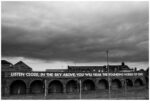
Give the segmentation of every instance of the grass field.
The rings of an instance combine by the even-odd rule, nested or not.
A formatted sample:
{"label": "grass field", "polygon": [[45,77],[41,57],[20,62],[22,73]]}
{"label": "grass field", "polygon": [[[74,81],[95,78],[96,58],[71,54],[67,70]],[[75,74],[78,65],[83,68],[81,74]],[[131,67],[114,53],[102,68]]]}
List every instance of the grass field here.
{"label": "grass field", "polygon": [[[126,100],[124,99],[131,100],[140,100],[138,99],[148,100],[149,98],[149,93],[148,89],[144,88],[135,88],[137,89],[130,88],[125,91],[124,89],[116,90],[112,90],[109,96],[108,91],[109,90],[100,90],[94,91],[82,92],[81,97],[81,99],[92,99],[90,100],[98,99],[102,99],[109,100],[107,99],[114,100]],[[76,100],[80,99],[80,93],[59,93],[55,94],[50,94],[45,97],[43,93],[43,95],[15,95],[6,97],[2,97],[2,99],[16,99],[14,100],[27,99],[25,100],[29,99],[31,100],[34,99],[41,100],[41,99],[45,100],[54,99],[78,99]]]}

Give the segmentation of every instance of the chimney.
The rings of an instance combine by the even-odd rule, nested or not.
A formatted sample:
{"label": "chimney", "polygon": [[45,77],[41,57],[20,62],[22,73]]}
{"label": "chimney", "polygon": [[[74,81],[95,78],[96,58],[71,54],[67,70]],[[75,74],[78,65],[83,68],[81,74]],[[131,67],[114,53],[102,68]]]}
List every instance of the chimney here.
{"label": "chimney", "polygon": [[120,64],[123,66],[126,64],[123,62]]}

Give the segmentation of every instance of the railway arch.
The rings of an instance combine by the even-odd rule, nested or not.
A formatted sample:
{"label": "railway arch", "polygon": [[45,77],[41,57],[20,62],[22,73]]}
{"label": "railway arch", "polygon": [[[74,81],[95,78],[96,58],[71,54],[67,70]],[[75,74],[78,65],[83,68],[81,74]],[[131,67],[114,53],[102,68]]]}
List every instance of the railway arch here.
{"label": "railway arch", "polygon": [[40,94],[44,93],[44,83],[40,80],[34,80],[30,85],[30,93],[33,94]]}
{"label": "railway arch", "polygon": [[107,80],[105,79],[100,79],[98,82],[98,89],[108,89],[108,87],[109,85]]}
{"label": "railway arch", "polygon": [[74,93],[79,92],[79,87],[80,87],[79,83],[75,80],[69,80],[66,85],[66,92],[69,93]]}
{"label": "railway arch", "polygon": [[10,94],[13,95],[21,95],[26,94],[26,83],[24,81],[20,80],[16,80],[12,82],[10,86]]}
{"label": "railway arch", "polygon": [[136,80],[135,78],[134,85],[134,86],[139,87],[144,85],[143,81],[141,80],[143,79],[138,78]]}
{"label": "railway arch", "polygon": [[50,82],[48,86],[48,93],[63,93],[63,85],[61,81],[57,80],[54,80]]}
{"label": "railway arch", "polygon": [[82,84],[82,90],[85,91],[90,91],[95,90],[95,85],[94,81],[90,79],[87,79],[83,81]]}
{"label": "railway arch", "polygon": [[120,80],[118,79],[112,79],[111,84],[111,88],[114,89],[118,89],[122,88],[122,84]]}

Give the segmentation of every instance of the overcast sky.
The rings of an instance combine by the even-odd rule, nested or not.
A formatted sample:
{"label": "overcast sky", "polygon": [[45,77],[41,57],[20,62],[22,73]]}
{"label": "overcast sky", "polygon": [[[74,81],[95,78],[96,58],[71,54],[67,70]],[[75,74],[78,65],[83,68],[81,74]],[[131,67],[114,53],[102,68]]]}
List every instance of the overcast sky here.
{"label": "overcast sky", "polygon": [[149,40],[148,37],[149,25],[148,16],[149,11],[148,2],[86,2],[26,2],[18,2],[2,2],[2,59],[5,59],[13,63],[13,64],[20,60],[25,62],[35,70],[44,70],[47,68],[64,68],[68,65],[102,65],[106,64],[106,50],[109,50],[109,56],[110,64],[119,64],[123,61],[127,62],[131,67],[146,68],[148,67],[148,44]]}

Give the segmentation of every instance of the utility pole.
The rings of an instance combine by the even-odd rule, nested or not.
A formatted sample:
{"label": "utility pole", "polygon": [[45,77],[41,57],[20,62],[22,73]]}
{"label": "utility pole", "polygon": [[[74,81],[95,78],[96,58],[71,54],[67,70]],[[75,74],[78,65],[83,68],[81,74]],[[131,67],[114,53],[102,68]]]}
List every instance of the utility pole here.
{"label": "utility pole", "polygon": [[124,95],[126,98],[126,87],[127,83],[126,85],[127,82],[125,78],[124,83]]}
{"label": "utility pole", "polygon": [[45,100],[47,95],[46,83],[46,78],[44,82],[45,84],[45,89],[44,94]]}
{"label": "utility pole", "polygon": [[110,88],[110,84],[109,71],[109,57],[108,59],[109,55],[109,51],[108,50],[106,51],[107,55],[107,72],[108,84],[108,91],[109,89],[108,94],[110,99],[111,98],[110,93],[111,95]]}
{"label": "utility pole", "polygon": [[[126,97],[126,90],[127,90],[126,85],[127,85],[127,80],[125,78],[124,74],[125,72],[123,72],[123,79],[124,79],[124,97]],[[121,58],[122,59],[122,63],[124,63],[124,59],[122,55]],[[125,65],[123,64],[123,65]],[[121,68],[122,68],[122,67]]]}
{"label": "utility pole", "polygon": [[82,83],[80,78],[80,101],[82,98]]}

